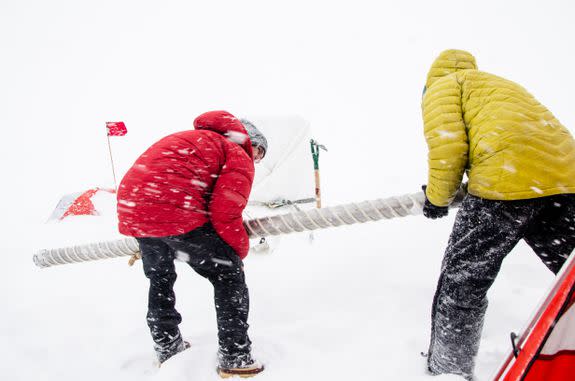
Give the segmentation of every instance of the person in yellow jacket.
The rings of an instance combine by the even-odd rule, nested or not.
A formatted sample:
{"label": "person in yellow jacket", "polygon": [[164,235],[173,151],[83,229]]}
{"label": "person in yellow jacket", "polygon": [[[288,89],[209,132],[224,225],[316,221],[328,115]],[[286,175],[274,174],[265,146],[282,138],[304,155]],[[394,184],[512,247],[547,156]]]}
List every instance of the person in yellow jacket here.
{"label": "person in yellow jacket", "polygon": [[441,273],[432,307],[432,331],[427,360],[428,370],[433,374],[453,373],[472,380],[487,303],[486,295],[495,278],[506,255],[523,239],[553,273],[557,273],[575,247],[575,141],[570,133],[550,112],[522,87],[512,81],[478,70],[474,56],[462,50],[445,50],[433,63],[427,77],[422,104],[425,137],[428,147],[428,179],[425,191],[427,199],[424,209],[424,216],[435,219],[447,215],[447,209],[462,184],[464,173],[468,178],[467,193],[457,214],[442,264]]}

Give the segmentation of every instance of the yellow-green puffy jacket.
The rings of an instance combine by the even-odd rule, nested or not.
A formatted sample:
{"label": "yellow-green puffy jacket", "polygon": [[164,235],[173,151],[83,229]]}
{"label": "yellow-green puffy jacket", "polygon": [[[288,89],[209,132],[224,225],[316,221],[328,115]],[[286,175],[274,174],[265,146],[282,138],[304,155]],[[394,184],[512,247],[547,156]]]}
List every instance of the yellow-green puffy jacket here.
{"label": "yellow-green puffy jacket", "polygon": [[466,170],[469,179],[468,193],[482,198],[498,200],[528,199],[564,193],[575,193],[575,141],[569,132],[551,113],[523,88],[514,82],[477,70],[475,59],[470,53],[458,50],[446,50],[436,59],[428,75],[422,106],[425,136],[429,149],[429,174],[426,193],[430,202],[438,206],[445,206],[451,203]]}

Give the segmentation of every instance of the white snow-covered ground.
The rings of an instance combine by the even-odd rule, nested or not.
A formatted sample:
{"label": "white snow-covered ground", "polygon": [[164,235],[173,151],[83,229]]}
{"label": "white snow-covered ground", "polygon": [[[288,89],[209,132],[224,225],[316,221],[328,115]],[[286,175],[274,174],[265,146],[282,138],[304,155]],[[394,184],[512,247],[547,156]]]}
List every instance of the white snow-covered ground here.
{"label": "white snow-covered ground", "polygon": [[[2,140],[0,151],[0,301],[0,380],[215,380],[216,330],[211,285],[180,263],[176,289],[179,309],[185,318],[180,328],[193,347],[165,364],[161,369],[154,368],[151,342],[145,320],[147,283],[139,265],[129,268],[123,259],[39,269],[30,260],[35,249],[96,240],[114,235],[113,216],[82,217],[59,224],[44,224],[61,195],[97,186],[113,186],[103,122],[122,120],[128,125],[128,136],[112,140],[118,176],[122,174],[142,150],[162,135],[191,127],[192,118],[207,110],[225,109],[239,116],[297,114],[309,121],[315,138],[330,148],[321,158],[324,205],[416,192],[426,180],[426,149],[421,130],[420,96],[429,64],[445,48],[467,49],[476,55],[480,68],[519,82],[545,104],[574,132],[575,116],[572,111],[575,55],[569,47],[575,45],[574,5],[568,1],[484,1],[476,4],[457,1],[287,1],[140,1],[102,0],[97,2],[10,0],[0,2],[0,93]],[[315,232],[312,244],[306,234],[285,236],[272,255],[250,255],[244,263],[251,294],[250,329],[255,354],[268,366],[257,380],[456,380],[455,376],[427,377],[420,352],[427,350],[430,307],[444,249],[454,217],[436,221],[414,217]],[[521,329],[551,283],[553,277],[523,243],[508,256],[492,290],[477,368],[478,380],[488,380],[509,348],[509,332]],[[291,174],[291,182],[312,173]]]}

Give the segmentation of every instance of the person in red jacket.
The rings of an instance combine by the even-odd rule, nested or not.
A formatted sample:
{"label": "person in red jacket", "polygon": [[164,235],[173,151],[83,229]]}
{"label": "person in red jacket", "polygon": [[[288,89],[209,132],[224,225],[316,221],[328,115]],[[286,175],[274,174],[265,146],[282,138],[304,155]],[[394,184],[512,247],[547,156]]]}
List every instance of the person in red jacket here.
{"label": "person in red jacket", "polygon": [[254,164],[263,158],[267,150],[267,141],[255,126],[247,121],[242,122],[226,111],[211,111],[198,116],[194,122],[194,130],[182,131],[163,138],[146,150],[128,171],[120,183],[117,196],[120,233],[137,238],[140,246],[144,271],[150,282],[147,320],[154,343],[154,347],[160,364],[190,345],[182,339],[178,326],[182,316],[176,311],[173,287],[176,277],[174,260],[178,259],[188,263],[196,272],[213,284],[219,337],[218,370],[221,376],[257,374],[264,368],[251,357],[251,343],[247,333],[248,325],[249,296],[245,281],[242,261],[248,253],[249,245],[248,235],[243,225],[242,213],[247,204],[254,176]]}

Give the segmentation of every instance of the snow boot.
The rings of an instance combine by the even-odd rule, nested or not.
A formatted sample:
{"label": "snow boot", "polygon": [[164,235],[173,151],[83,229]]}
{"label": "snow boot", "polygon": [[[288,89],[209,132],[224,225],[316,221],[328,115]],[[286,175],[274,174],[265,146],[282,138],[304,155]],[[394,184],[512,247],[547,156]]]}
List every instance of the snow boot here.
{"label": "snow boot", "polygon": [[156,348],[157,359],[158,361],[158,368],[166,361],[175,355],[191,347],[191,345],[189,342],[181,340],[167,348]]}

